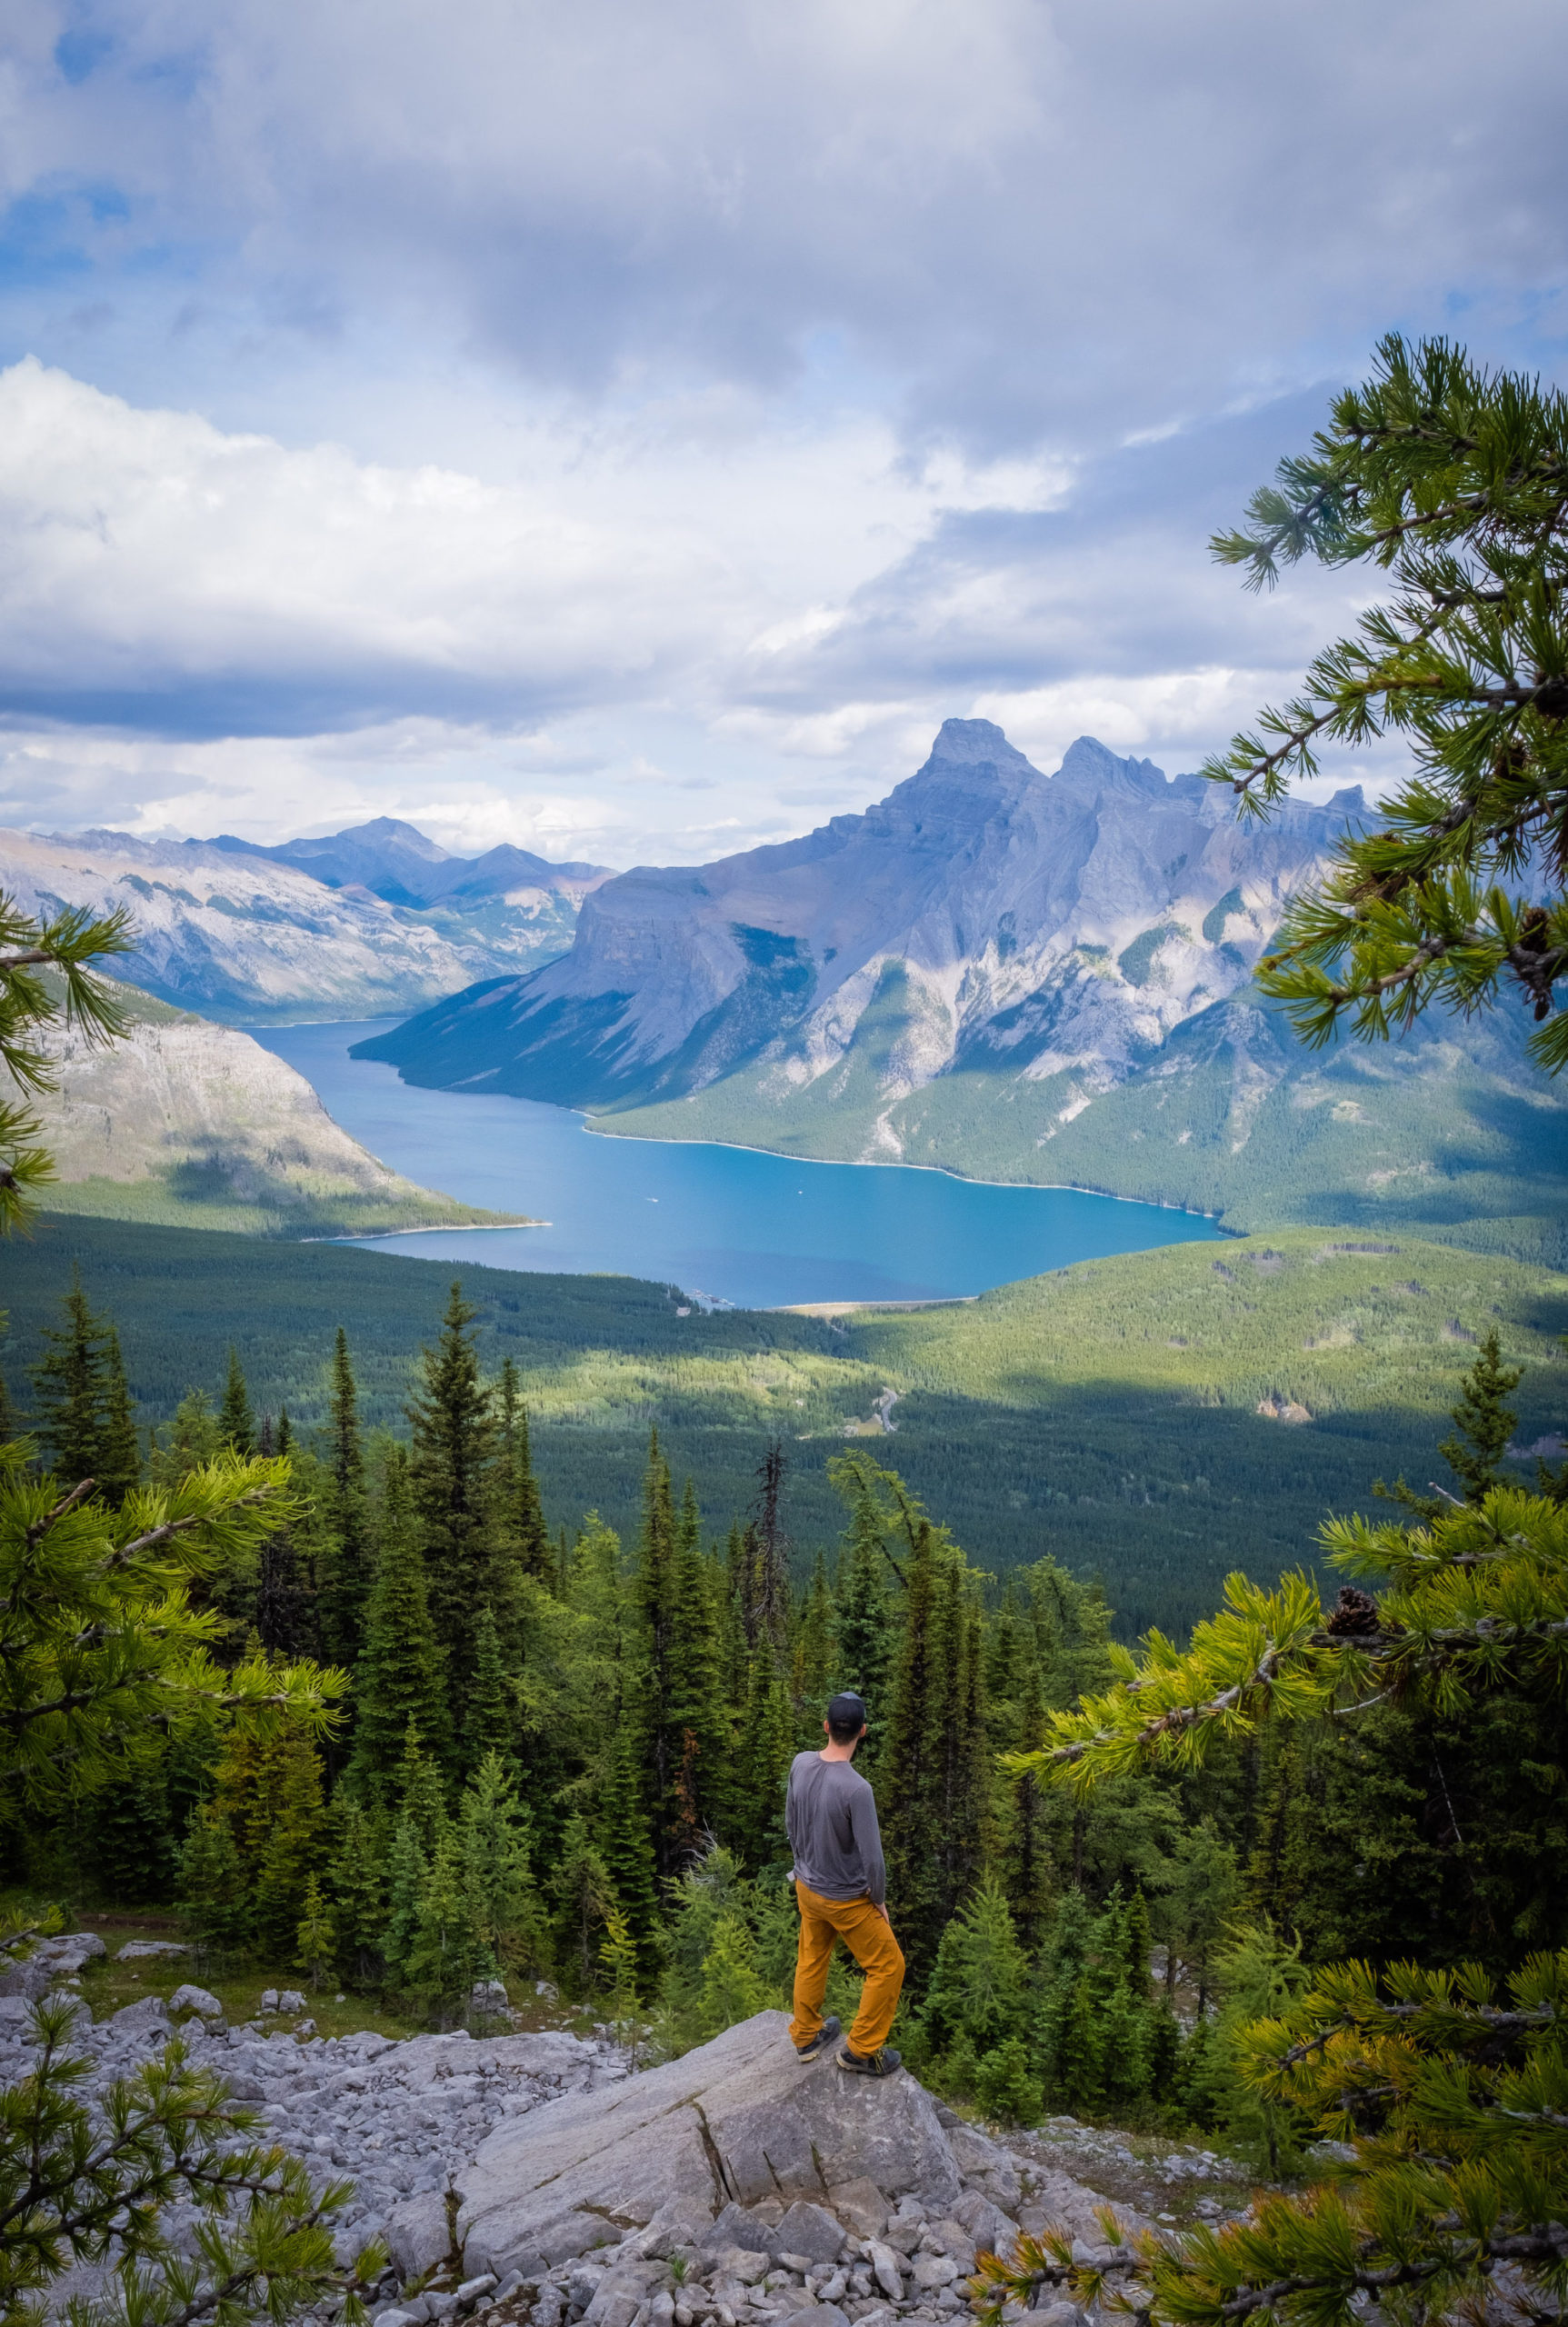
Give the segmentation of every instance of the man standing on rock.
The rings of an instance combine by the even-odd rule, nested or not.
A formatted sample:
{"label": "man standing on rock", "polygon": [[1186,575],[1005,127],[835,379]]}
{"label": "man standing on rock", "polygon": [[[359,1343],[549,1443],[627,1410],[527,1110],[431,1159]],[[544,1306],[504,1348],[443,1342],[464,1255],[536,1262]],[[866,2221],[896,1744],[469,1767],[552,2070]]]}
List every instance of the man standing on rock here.
{"label": "man standing on rock", "polygon": [[827,1707],[825,1747],[795,1755],[789,1776],[785,1814],[801,1924],[791,2032],[799,2057],[809,2060],[840,2034],[839,2020],[821,2015],[834,1942],[841,1937],[866,1975],[861,2003],[837,2065],[850,2072],[882,2077],[899,2068],[902,2055],[886,2044],[904,1978],[904,1961],[891,1929],[885,1907],[885,1871],[873,1788],[850,1765],[866,1730],[865,1706],[859,1695],[845,1692],[834,1697]]}

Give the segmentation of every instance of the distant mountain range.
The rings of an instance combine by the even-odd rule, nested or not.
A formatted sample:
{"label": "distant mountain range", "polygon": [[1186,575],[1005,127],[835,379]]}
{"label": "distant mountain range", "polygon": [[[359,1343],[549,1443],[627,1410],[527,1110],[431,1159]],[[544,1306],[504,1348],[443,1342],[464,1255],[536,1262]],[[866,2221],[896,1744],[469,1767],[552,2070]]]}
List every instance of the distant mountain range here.
{"label": "distant mountain range", "polygon": [[335,835],[263,847],[225,836],[215,842],[137,839],[105,829],[49,836],[0,831],[0,884],[28,911],[47,914],[69,904],[101,914],[123,904],[134,913],[139,943],[122,965],[125,976],[165,1001],[228,1020],[325,1019],[400,1014],[501,971],[532,968],[569,946],[583,897],[607,876],[603,867],[556,864],[506,845],[474,860],[452,856],[409,824],[385,818]]}
{"label": "distant mountain range", "polygon": [[1319,869],[1338,832],[1366,811],[1358,789],[1320,805],[1292,801],[1267,825],[1241,824],[1223,790],[1079,740],[1053,776],[1035,769],[988,721],[947,721],[923,768],[864,814],[841,816],[804,838],[692,868],[636,868],[586,896],[570,953],[533,971],[474,984],[362,1049],[421,1084],[504,1092],[594,1109],[602,1129],[642,1135],[725,1139],[805,1155],[937,1164],[978,1177],[1088,1185],[1212,1211],[1231,1221],[1393,1221],[1543,1258],[1563,1256],[1565,1094],[1542,1082],[1506,1010],[1465,1027],[1434,1020],[1409,1043],[1310,1054],[1257,994],[1252,975],[1290,896]]}
{"label": "distant mountain range", "polygon": [[609,877],[611,869],[580,862],[556,864],[505,843],[473,859],[452,855],[407,822],[384,816],[330,835],[264,845],[221,834],[208,844],[229,854],[257,856],[295,865],[331,888],[359,886],[395,905],[416,908],[454,902],[496,898],[519,904],[519,893],[580,897]]}

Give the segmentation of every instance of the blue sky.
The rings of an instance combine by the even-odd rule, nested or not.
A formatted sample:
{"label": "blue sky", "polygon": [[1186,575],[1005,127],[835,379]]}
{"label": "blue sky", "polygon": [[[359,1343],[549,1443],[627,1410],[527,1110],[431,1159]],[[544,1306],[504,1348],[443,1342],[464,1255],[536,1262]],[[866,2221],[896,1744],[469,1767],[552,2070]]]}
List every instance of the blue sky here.
{"label": "blue sky", "polygon": [[1353,609],[1363,578],[1305,574],[1262,602],[1210,565],[1204,546],[1389,330],[1453,332],[1488,361],[1559,374],[1568,329],[1563,16],[1558,0],[1258,5],[1256,0],[798,0],[789,10],[748,0],[9,0],[0,54],[0,817],[15,824],[279,835],[392,812],[464,848],[503,840],[612,863],[702,858],[862,806],[917,764],[941,717],[984,713],[1047,767],[1080,731],[1181,768],[1223,741]]}

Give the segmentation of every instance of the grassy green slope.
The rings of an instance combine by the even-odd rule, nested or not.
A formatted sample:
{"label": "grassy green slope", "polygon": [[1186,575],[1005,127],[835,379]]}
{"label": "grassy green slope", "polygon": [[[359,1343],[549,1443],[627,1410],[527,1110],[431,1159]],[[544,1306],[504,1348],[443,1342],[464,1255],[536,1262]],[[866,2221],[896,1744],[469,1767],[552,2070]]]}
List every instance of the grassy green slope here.
{"label": "grassy green slope", "polygon": [[[841,1523],[824,1468],[885,1383],[898,1391],[894,1433],[855,1442],[898,1468],[979,1560],[997,1570],[1048,1552],[1104,1578],[1124,1630],[1186,1623],[1207,1609],[1231,1567],[1269,1576],[1303,1557],[1326,1511],[1367,1504],[1372,1478],[1403,1469],[1423,1482],[1473,1341],[1493,1322],[1532,1370],[1520,1400],[1523,1443],[1568,1419],[1564,1359],[1552,1338],[1568,1327],[1568,1279],[1545,1270],[1409,1239],[1350,1237],[1295,1229],[1235,1243],[1182,1246],[1084,1264],[945,1309],[859,1313],[839,1322],[762,1311],[678,1317],[671,1289],[625,1279],[465,1270],[488,1366],[510,1353],[524,1369],[549,1520],[572,1524],[590,1506],[632,1530],[648,1427],[656,1422],[677,1472],[695,1476],[713,1527],[748,1503],[767,1438],[783,1434],[794,1462],[789,1524],[803,1558]],[[451,1267],[362,1252],[49,1217],[33,1241],[4,1251],[4,1298],[13,1323],[5,1369],[15,1393],[76,1262],[91,1301],[115,1313],[144,1416],[162,1419],[193,1382],[218,1388],[229,1342],[238,1346],[259,1404],[289,1406],[308,1425],[325,1415],[325,1362],[338,1322],[349,1329],[370,1420],[396,1424],[419,1343],[434,1335]],[[1299,1426],[1258,1415],[1262,1400],[1304,1404],[1314,1419]]]}
{"label": "grassy green slope", "polygon": [[897,995],[879,994],[874,1024],[838,1067],[805,1086],[754,1065],[685,1100],[601,1115],[600,1130],[646,1136],[720,1139],[824,1158],[896,1154],[973,1177],[1081,1186],[1210,1212],[1238,1231],[1292,1222],[1403,1232],[1563,1267],[1568,1260],[1568,1087],[1547,1083],[1523,1057],[1523,1031],[1503,1014],[1466,1028],[1461,1044],[1450,1022],[1431,1020],[1408,1042],[1303,1052],[1278,1014],[1245,999],[1217,1006],[1182,1027],[1127,1083],[1100,1093],[1082,1073],[1030,1079],[993,1054],[892,1100],[876,1069],[897,1042]]}

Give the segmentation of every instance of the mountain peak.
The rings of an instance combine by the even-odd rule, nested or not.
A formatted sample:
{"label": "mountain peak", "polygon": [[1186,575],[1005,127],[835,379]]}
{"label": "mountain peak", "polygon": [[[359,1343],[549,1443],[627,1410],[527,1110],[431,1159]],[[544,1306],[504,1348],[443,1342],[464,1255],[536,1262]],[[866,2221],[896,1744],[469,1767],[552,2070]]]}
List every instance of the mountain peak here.
{"label": "mountain peak", "polygon": [[959,764],[974,764],[1024,759],[997,725],[989,720],[950,718],[944,722],[931,749],[930,761]]}

